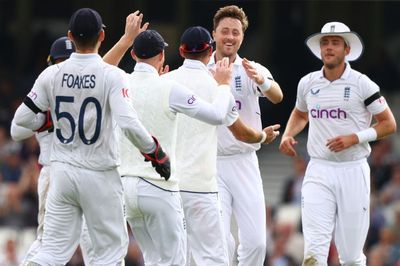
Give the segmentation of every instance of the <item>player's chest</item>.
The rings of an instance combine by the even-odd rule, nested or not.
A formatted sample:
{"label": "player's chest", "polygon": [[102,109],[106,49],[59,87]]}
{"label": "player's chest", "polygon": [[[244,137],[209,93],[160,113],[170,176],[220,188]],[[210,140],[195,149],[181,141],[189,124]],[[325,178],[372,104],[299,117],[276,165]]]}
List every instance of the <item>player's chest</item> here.
{"label": "player's chest", "polygon": [[339,84],[335,85],[329,84],[327,85],[323,85],[310,87],[306,94],[306,98],[307,106],[309,111],[314,110],[337,110],[334,112],[339,112],[343,110],[343,112],[350,113],[357,111],[361,108],[363,108],[363,102],[359,91],[357,87],[350,84]]}

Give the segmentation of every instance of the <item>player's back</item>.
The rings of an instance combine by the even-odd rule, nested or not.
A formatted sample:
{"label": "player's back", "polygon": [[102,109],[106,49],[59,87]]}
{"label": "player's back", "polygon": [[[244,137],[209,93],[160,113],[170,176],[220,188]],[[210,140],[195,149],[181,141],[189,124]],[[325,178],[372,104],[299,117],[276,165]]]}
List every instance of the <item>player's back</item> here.
{"label": "player's back", "polygon": [[[205,192],[216,191],[217,187],[216,178],[217,133],[217,127],[189,117],[183,114],[178,114],[177,127],[177,134],[178,138],[176,147],[177,175],[179,178],[181,190],[190,191]],[[208,71],[205,65],[200,61],[186,59],[183,66],[178,69],[163,75],[163,77],[179,82],[204,100],[210,103],[215,99],[218,90],[217,83]],[[191,154],[190,158],[186,154]]]}
{"label": "player's back", "polygon": [[133,104],[137,112],[138,117],[148,131],[162,143],[163,149],[169,155],[171,163],[171,175],[167,182],[155,171],[150,162],[145,162],[139,151],[132,146],[127,139],[123,137],[120,144],[121,154],[121,165],[118,170],[122,176],[139,176],[145,179],[159,187],[169,190],[178,190],[178,183],[175,176],[175,150],[176,128],[176,114],[172,112],[169,106],[169,98],[171,89],[173,85],[172,81],[162,80],[154,68],[147,64],[139,63],[135,66],[135,70],[128,78],[129,90],[129,94]]}
{"label": "player's back", "polygon": [[115,121],[113,120],[109,101],[111,93],[120,93],[121,87],[122,72],[116,68],[103,62],[102,58],[96,54],[73,54],[69,60],[57,65],[58,69],[53,78],[53,84],[49,84],[49,99],[55,99],[50,102],[55,127],[53,147],[51,153],[51,160],[63,162],[86,168],[97,170],[102,170],[115,168],[118,160],[115,130]]}

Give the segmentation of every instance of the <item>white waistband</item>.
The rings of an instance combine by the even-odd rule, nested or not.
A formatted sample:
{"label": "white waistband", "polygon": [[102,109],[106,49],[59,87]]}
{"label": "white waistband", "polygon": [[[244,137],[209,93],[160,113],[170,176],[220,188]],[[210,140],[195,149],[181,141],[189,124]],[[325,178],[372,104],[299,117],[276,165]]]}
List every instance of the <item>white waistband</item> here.
{"label": "white waistband", "polygon": [[359,165],[365,163],[367,163],[367,159],[365,158],[353,161],[341,161],[343,162],[325,160],[323,159],[312,158],[311,157],[310,162],[315,162],[324,164],[336,167],[340,167],[351,166]]}

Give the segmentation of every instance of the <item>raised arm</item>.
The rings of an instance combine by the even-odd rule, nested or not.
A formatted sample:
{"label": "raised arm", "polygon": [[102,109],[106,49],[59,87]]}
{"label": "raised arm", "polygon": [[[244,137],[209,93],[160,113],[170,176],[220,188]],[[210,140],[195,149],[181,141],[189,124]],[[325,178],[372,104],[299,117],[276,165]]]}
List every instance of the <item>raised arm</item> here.
{"label": "raised arm", "polygon": [[128,49],[132,46],[133,42],[137,35],[148,28],[149,23],[147,22],[142,25],[143,15],[140,11],[136,11],[128,15],[126,19],[125,30],[124,34],[116,44],[103,56],[103,60],[108,63],[117,66]]}
{"label": "raised arm", "polygon": [[242,64],[249,78],[250,78],[256,83],[258,88],[260,89],[264,96],[268,98],[271,102],[275,104],[280,103],[283,99],[283,94],[281,89],[278,83],[273,80],[268,70],[262,66],[251,62],[244,57]]}

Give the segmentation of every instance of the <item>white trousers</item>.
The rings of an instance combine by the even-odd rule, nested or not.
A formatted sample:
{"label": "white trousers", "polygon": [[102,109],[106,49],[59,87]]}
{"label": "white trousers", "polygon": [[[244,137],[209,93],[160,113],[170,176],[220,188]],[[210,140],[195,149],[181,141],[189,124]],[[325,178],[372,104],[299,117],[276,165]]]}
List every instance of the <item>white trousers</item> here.
{"label": "white trousers", "polygon": [[38,211],[38,220],[37,235],[35,240],[30,247],[24,258],[23,263],[25,263],[34,257],[34,256],[38,251],[41,245],[43,233],[45,206],[49,186],[50,172],[50,166],[43,166],[40,171],[40,174],[38,178],[38,186],[37,190],[38,194],[38,202],[39,206]]}
{"label": "white trousers", "polygon": [[230,156],[218,156],[217,164],[218,170],[218,186],[221,203],[223,220],[228,246],[230,263],[232,263],[235,245],[234,239],[231,233],[231,215],[233,214],[236,220],[238,227],[238,238],[239,240],[238,255],[239,266],[262,266],[266,255],[266,219],[265,202],[262,181],[259,168],[257,155],[254,151],[250,153],[241,154]]}
{"label": "white trousers", "polygon": [[186,262],[186,233],[184,216],[181,199],[179,192],[173,192],[164,190],[149,183],[137,177],[130,177],[124,176],[122,179],[126,211],[126,218],[130,226],[142,252],[146,266],[184,266]]}
{"label": "white trousers", "polygon": [[327,260],[330,243],[333,235],[338,252],[341,265],[366,265],[366,258],[363,253],[363,249],[369,226],[370,169],[365,159],[353,162],[344,162],[338,163],[315,159],[312,159],[308,165],[302,188],[302,222],[305,245],[303,265],[327,265]]}
{"label": "white trousers", "polygon": [[128,245],[128,235],[123,210],[122,198],[123,196],[122,185],[117,169],[106,171],[94,171],[76,167],[66,164],[53,162],[51,166],[50,176],[51,180],[46,205],[42,243],[38,252],[31,261],[43,266],[64,265],[70,260],[78,245],[81,231],[83,213],[86,219],[88,232],[93,246],[93,265],[121,265],[126,254]]}
{"label": "white trousers", "polygon": [[225,235],[223,231],[223,226],[219,199],[217,193],[201,193],[181,192],[181,194],[186,223],[188,255],[187,261],[187,265],[189,265],[191,255],[196,265],[213,266],[228,266],[228,253]]}

